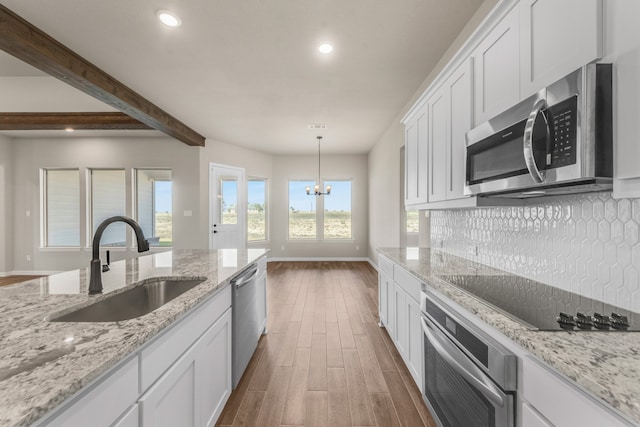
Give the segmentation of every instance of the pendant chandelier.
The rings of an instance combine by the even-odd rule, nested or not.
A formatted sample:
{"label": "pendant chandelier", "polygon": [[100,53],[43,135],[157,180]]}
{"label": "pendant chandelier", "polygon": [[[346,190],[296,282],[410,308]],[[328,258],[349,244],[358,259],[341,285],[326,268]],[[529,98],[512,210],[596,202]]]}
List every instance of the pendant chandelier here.
{"label": "pendant chandelier", "polygon": [[317,136],[318,142],[318,179],[314,187],[314,191],[312,194],[309,186],[306,187],[306,194],[309,195],[321,196],[324,195],[330,195],[331,191],[331,186],[329,185],[326,186],[326,191],[321,193],[320,188],[321,177],[320,170],[321,172],[320,165],[320,143],[323,137],[321,136]]}

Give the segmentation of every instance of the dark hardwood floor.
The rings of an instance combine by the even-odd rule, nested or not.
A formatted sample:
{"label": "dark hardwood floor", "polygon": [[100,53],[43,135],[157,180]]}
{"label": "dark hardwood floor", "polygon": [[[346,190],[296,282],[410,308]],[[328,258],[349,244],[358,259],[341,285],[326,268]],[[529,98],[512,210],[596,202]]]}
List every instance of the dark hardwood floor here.
{"label": "dark hardwood floor", "polygon": [[435,426],[418,390],[386,331],[378,327],[377,292],[377,273],[367,262],[273,262],[268,264],[268,334],[261,338],[257,350],[237,388],[232,394],[218,421],[218,426],[403,426],[408,427]]}

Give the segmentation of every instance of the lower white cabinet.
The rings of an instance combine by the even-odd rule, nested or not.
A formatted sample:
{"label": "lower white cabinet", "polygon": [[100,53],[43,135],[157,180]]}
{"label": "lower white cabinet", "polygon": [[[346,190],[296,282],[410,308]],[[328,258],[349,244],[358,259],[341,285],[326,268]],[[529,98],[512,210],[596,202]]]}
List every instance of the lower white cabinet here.
{"label": "lower white cabinet", "polygon": [[522,427],[555,427],[549,423],[546,419],[527,403],[523,402],[522,405]]}
{"label": "lower white cabinet", "polygon": [[201,426],[212,426],[223,407],[231,392],[231,311],[229,308],[187,352],[182,355],[171,367],[139,400],[141,415],[141,427]]}
{"label": "lower white cabinet", "polygon": [[423,369],[423,355],[422,334],[420,318],[420,308],[418,300],[421,286],[420,281],[398,265],[392,263],[385,257],[379,256],[378,286],[379,298],[379,312],[381,324],[385,327],[418,387],[421,391],[423,387],[422,373]]}
{"label": "lower white cabinet", "polygon": [[139,408],[138,404],[135,404],[119,421],[115,423],[112,427],[139,427]]}
{"label": "lower white cabinet", "polygon": [[259,273],[256,280],[257,294],[258,292],[257,299],[256,298],[258,305],[257,309],[258,313],[258,318],[260,322],[259,329],[265,333],[267,332],[266,328],[267,322],[267,287],[266,289],[267,281],[267,266],[266,259],[262,259],[258,264]]}

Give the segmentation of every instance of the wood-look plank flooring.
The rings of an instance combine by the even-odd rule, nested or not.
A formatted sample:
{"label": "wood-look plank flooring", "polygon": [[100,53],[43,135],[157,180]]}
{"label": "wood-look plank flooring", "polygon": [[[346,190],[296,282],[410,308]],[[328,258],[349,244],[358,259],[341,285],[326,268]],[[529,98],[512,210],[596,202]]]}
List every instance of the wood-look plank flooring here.
{"label": "wood-look plank flooring", "polygon": [[0,277],[0,287],[14,284],[30,280],[39,278],[44,276],[19,275],[18,275],[13,275],[15,276]]}
{"label": "wood-look plank flooring", "polygon": [[385,329],[378,328],[377,287],[377,272],[367,262],[273,262],[268,264],[268,334],[261,338],[256,351],[238,386],[231,395],[218,421],[218,426],[276,427],[293,426],[322,426],[435,427],[434,423],[412,378]]}

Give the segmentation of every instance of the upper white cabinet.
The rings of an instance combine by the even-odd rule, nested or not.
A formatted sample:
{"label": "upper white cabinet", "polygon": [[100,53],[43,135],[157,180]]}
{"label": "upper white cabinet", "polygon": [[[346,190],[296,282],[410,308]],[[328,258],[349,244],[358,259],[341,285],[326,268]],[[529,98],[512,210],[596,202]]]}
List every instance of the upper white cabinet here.
{"label": "upper white cabinet", "polygon": [[446,199],[450,200],[464,198],[464,189],[465,181],[466,133],[473,127],[473,58],[468,58],[449,78],[445,84],[445,88],[449,99],[448,125],[447,166],[447,176]]}
{"label": "upper white cabinet", "polygon": [[447,156],[447,148],[449,144],[448,126],[449,124],[449,101],[445,87],[441,87],[428,101],[428,124],[429,180],[428,184],[429,188],[428,202],[438,202],[446,199],[448,161]]}
{"label": "upper white cabinet", "polygon": [[474,90],[475,94],[475,125],[486,121],[520,101],[520,58],[519,7],[514,7],[486,36],[472,54],[475,66]]}
{"label": "upper white cabinet", "polygon": [[583,65],[602,57],[603,41],[602,0],[521,0],[519,5],[520,21],[520,53],[521,65],[520,69],[521,95],[523,99],[570,73]]}
{"label": "upper white cabinet", "polygon": [[422,108],[415,115],[406,125],[405,130],[405,206],[412,206],[428,202],[428,190],[427,186],[428,182],[427,169],[427,118],[426,109]]}
{"label": "upper white cabinet", "polygon": [[606,0],[605,5],[605,49],[605,56],[603,62],[613,62],[614,104],[614,198],[640,198],[640,134],[640,70],[640,29],[638,21],[640,14],[640,1],[632,0]]}

